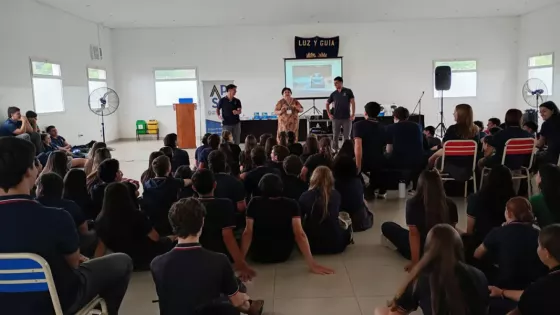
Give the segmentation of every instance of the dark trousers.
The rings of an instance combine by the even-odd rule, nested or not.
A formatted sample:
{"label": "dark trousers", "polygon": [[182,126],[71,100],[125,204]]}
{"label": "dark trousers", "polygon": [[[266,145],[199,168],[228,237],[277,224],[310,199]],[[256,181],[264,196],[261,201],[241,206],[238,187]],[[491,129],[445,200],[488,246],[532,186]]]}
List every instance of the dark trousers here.
{"label": "dark trousers", "polygon": [[109,315],[116,315],[127,290],[133,267],[132,260],[128,255],[121,253],[115,253],[103,257],[90,260],[81,264],[77,271],[81,276],[81,285],[74,304],[66,313],[74,314],[78,310],[88,304],[97,295],[104,299],[107,305]]}
{"label": "dark trousers", "polygon": [[394,222],[386,222],[382,224],[381,229],[383,236],[387,238],[396,247],[398,252],[405,258],[411,260],[411,254],[409,236],[409,231]]}

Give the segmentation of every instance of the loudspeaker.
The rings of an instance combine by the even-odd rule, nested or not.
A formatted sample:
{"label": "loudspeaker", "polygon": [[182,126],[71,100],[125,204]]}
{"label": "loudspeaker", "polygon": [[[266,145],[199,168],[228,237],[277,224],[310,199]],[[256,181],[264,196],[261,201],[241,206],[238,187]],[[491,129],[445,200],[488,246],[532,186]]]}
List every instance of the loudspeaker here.
{"label": "loudspeaker", "polygon": [[436,90],[441,91],[445,91],[450,89],[451,87],[451,68],[448,66],[439,66],[435,68],[435,84]]}
{"label": "loudspeaker", "polygon": [[529,122],[529,121],[533,122],[538,125],[538,114],[536,110],[532,109],[527,109],[529,110],[525,110],[525,112],[522,117],[523,122]]}

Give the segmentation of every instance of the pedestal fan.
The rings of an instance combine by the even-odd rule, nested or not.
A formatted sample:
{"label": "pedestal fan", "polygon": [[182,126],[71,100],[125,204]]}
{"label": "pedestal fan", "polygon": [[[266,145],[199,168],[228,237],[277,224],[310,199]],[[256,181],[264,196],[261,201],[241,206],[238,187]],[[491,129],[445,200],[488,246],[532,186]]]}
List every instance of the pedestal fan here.
{"label": "pedestal fan", "polygon": [[91,111],[95,114],[101,117],[102,134],[103,142],[105,142],[105,130],[104,117],[112,114],[118,109],[119,103],[119,97],[117,93],[111,88],[103,87],[93,90],[89,96],[89,100],[88,104]]}

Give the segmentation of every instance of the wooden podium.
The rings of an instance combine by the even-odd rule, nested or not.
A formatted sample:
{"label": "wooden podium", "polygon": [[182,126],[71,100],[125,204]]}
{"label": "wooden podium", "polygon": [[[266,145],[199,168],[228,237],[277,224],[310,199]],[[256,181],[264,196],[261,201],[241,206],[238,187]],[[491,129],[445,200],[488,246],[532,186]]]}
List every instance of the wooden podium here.
{"label": "wooden podium", "polygon": [[182,149],[189,149],[196,148],[196,142],[195,119],[195,110],[196,104],[174,104],[176,115],[176,119],[178,142],[178,147]]}

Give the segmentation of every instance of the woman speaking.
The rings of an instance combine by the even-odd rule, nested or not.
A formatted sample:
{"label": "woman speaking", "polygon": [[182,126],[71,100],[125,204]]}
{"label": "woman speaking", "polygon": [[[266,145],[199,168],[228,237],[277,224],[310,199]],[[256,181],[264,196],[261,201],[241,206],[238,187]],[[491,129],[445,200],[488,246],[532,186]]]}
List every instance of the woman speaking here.
{"label": "woman speaking", "polygon": [[278,119],[277,138],[279,138],[280,132],[284,131],[286,132],[293,131],[296,136],[296,142],[298,134],[299,120],[298,113],[302,112],[303,108],[301,104],[296,100],[292,98],[292,92],[290,88],[286,87],[282,89],[283,98],[278,101],[275,108],[275,114],[278,115]]}

